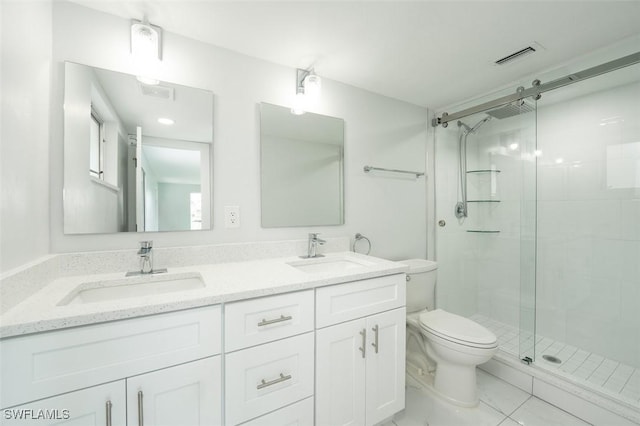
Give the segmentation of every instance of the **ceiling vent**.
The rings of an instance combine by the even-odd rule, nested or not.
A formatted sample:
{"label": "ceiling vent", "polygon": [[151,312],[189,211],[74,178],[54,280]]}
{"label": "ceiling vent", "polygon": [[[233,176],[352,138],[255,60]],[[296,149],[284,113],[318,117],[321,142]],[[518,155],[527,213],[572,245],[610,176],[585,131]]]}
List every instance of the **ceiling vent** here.
{"label": "ceiling vent", "polygon": [[163,99],[170,100],[172,101],[174,98],[174,89],[170,87],[167,87],[159,85],[150,85],[144,84],[139,82],[138,84],[142,95],[147,96]]}
{"label": "ceiling vent", "polygon": [[527,47],[516,52],[510,54],[502,58],[495,61],[495,65],[503,65],[530,54],[537,52],[535,48],[531,46],[527,46]]}

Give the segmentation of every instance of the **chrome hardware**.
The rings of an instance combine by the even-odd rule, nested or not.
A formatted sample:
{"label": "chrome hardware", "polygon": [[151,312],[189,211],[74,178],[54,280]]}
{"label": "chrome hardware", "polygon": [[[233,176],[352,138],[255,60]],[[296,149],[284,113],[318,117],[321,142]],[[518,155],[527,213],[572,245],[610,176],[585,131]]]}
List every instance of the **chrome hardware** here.
{"label": "chrome hardware", "polygon": [[362,358],[365,358],[366,352],[366,329],[362,329],[359,334],[362,336],[362,347],[359,348],[359,349],[362,353]]}
{"label": "chrome hardware", "polygon": [[411,276],[408,274],[406,274],[406,280],[407,282],[411,281]]}
{"label": "chrome hardware", "polygon": [[167,268],[157,269],[153,269],[153,254],[152,250],[153,246],[153,241],[148,240],[146,241],[140,241],[140,248],[137,253],[140,258],[140,271],[130,271],[126,273],[125,277],[134,276],[152,274],[167,273]]}
{"label": "chrome hardware", "polygon": [[375,353],[377,354],[379,350],[379,343],[378,339],[379,331],[379,326],[376,324],[372,329],[374,332],[374,343],[372,343],[372,345],[375,349]]}
{"label": "chrome hardware", "polygon": [[112,426],[112,403],[109,399],[106,403],[106,426]]}
{"label": "chrome hardware", "polygon": [[144,426],[143,411],[143,392],[139,391],[137,396],[138,404],[138,426]]}
{"label": "chrome hardware", "polygon": [[440,227],[444,227],[446,225],[446,221],[444,220],[440,220],[439,219],[438,224]]}
{"label": "chrome hardware", "polygon": [[140,270],[141,274],[147,274],[152,272],[153,268],[153,262],[152,251],[153,241],[140,241],[140,248],[137,254],[140,256],[140,263],[141,267]]}
{"label": "chrome hardware", "polygon": [[367,255],[371,252],[371,250],[372,246],[370,240],[365,236],[360,233],[356,233],[354,241],[352,245],[352,251],[356,253],[356,243],[361,240],[365,240],[368,244],[368,249],[366,253],[363,253]]}
{"label": "chrome hardware", "polygon": [[307,256],[301,256],[301,258],[308,258],[325,257],[322,255],[317,253],[317,246],[322,245],[326,243],[326,241],[318,237],[319,233],[308,233],[308,251]]}
{"label": "chrome hardware", "polygon": [[533,361],[531,357],[527,356],[521,359],[522,362],[528,365],[530,365]]}
{"label": "chrome hardware", "polygon": [[416,176],[416,178],[418,178],[425,175],[425,173],[423,172],[410,171],[398,169],[391,169],[376,167],[365,165],[363,169],[365,173],[367,173],[371,171],[382,171],[398,173],[412,174]]}
{"label": "chrome hardware", "polygon": [[287,380],[289,380],[293,377],[290,375],[286,375],[286,376],[282,373],[280,373],[280,377],[271,381],[268,382],[263,379],[262,379],[260,384],[257,385],[257,389],[259,390],[272,385],[283,382]]}
{"label": "chrome hardware", "polygon": [[288,316],[280,315],[280,318],[273,319],[269,320],[267,320],[263,318],[262,321],[257,324],[258,327],[264,326],[281,322],[287,321],[292,319],[292,316]]}

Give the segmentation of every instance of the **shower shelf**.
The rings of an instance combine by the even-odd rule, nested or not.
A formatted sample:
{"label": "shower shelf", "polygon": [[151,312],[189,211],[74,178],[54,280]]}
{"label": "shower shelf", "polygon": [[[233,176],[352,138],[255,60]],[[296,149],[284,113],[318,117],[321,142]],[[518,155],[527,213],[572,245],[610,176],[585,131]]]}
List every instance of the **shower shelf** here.
{"label": "shower shelf", "polygon": [[500,233],[500,231],[494,230],[466,230],[466,232],[471,233],[478,233],[495,234]]}
{"label": "shower shelf", "polygon": [[484,169],[482,170],[470,170],[466,172],[467,174],[476,173],[500,173],[501,171],[502,170],[492,169]]}
{"label": "shower shelf", "polygon": [[499,200],[467,200],[467,203],[497,203],[502,202]]}

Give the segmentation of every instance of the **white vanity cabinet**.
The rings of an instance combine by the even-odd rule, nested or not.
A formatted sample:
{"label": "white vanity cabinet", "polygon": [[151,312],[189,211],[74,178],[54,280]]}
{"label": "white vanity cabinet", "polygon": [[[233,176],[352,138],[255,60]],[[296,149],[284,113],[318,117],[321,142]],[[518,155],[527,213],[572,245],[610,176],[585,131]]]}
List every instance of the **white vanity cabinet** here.
{"label": "white vanity cabinet", "polygon": [[406,319],[405,296],[405,274],[399,274],[316,289],[316,309],[317,325],[326,327],[316,330],[316,376],[315,417],[317,426],[362,425],[374,425],[386,419],[404,408],[405,362],[405,325]]}
{"label": "white vanity cabinet", "polygon": [[[204,423],[188,423],[195,425],[221,424],[221,391],[220,356],[222,340],[221,311],[220,305],[98,324],[0,340],[0,360],[2,377],[0,408],[13,408],[31,401],[28,405],[36,409],[47,409],[50,402],[67,404],[52,408],[69,409],[71,415],[66,424],[107,424],[104,412],[106,401],[100,390],[108,382],[121,387],[122,396],[113,397],[124,400],[125,392],[137,395],[137,388],[141,388],[148,401],[155,401],[156,406],[143,407],[149,418],[174,407],[178,410],[196,406],[200,412],[193,418],[213,419]],[[112,424],[126,424],[113,422],[122,416],[129,417],[128,425],[133,425],[131,413],[126,413],[124,403],[112,402]],[[100,417],[88,417],[94,406]],[[73,410],[67,407],[87,407],[89,415],[82,408]],[[128,399],[129,411],[136,407]],[[2,425],[7,416],[2,409]]]}
{"label": "white vanity cabinet", "polygon": [[314,290],[308,290],[231,303],[225,306],[225,385],[225,425],[235,425],[249,421],[249,424],[267,424],[271,426],[295,424],[308,424],[308,418],[313,419],[313,404],[301,404],[292,409],[290,405],[313,396],[314,388]]}

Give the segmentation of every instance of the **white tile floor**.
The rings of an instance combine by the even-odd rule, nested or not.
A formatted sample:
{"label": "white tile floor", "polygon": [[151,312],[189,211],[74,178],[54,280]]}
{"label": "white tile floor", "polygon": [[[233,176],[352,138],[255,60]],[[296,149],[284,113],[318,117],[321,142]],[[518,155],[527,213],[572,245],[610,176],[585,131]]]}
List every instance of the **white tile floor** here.
{"label": "white tile floor", "polygon": [[389,426],[505,426],[585,426],[589,424],[491,375],[478,369],[478,386],[480,401],[479,406],[472,408],[465,408],[457,407],[443,400],[428,390],[417,386],[410,378],[407,379],[406,400],[406,407],[404,411],[395,416]]}
{"label": "white tile floor", "polygon": [[[609,395],[640,408],[640,370],[593,353],[544,337],[536,336],[536,365],[554,372],[559,375],[567,377],[576,382]],[[514,327],[494,320],[482,315],[476,314],[470,318],[490,329],[497,336],[500,349],[508,353],[518,356],[520,341],[519,330]],[[543,359],[541,355],[553,355],[562,361],[558,364],[549,362]],[[528,339],[533,345],[533,335]]]}

